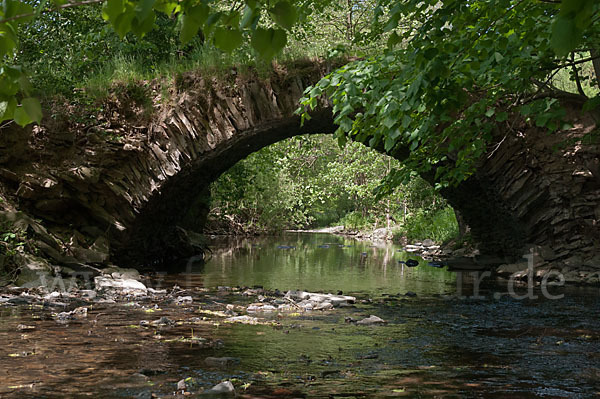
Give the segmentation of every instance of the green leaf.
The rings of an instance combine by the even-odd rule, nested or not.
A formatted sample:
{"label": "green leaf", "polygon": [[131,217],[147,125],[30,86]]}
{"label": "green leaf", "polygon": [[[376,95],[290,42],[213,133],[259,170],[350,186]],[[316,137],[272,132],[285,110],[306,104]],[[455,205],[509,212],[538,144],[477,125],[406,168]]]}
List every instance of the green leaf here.
{"label": "green leaf", "polygon": [[271,14],[276,23],[289,31],[294,25],[297,19],[297,12],[295,7],[289,2],[284,0],[285,1],[279,1],[270,11]]}
{"label": "green leaf", "polygon": [[260,18],[260,8],[253,8],[246,6],[241,20],[240,27],[243,29],[251,27],[254,29],[256,26]]}
{"label": "green leaf", "polygon": [[0,122],[7,120],[13,119],[13,116],[17,103],[15,98],[8,99],[10,100],[0,102]]}
{"label": "green leaf", "polygon": [[122,40],[128,32],[131,31],[132,26],[132,22],[135,16],[133,10],[133,6],[127,3],[125,10],[122,14],[118,15],[112,23],[116,33],[118,34]]}
{"label": "green leaf", "polygon": [[8,22],[6,23],[0,24],[0,60],[4,55],[11,54],[11,56],[16,48],[19,41],[17,31],[15,26],[17,22]]}
{"label": "green leaf", "polygon": [[401,42],[402,39],[401,38],[396,32],[392,32],[389,37],[387,42],[387,46],[390,48]]}
{"label": "green leaf", "polygon": [[494,115],[495,113],[495,108],[491,107],[493,108],[488,109],[485,113],[485,116],[490,117]]}
{"label": "green leaf", "polygon": [[[2,10],[4,14],[2,19],[5,19],[17,17],[24,15],[32,14],[34,10],[32,6],[26,3],[16,0],[2,0]],[[33,16],[29,15],[30,16],[18,18],[14,23],[19,24],[27,22],[31,20]]]}
{"label": "green leaf", "polygon": [[499,122],[503,122],[507,120],[508,118],[508,113],[503,111],[503,112],[498,113],[496,116],[496,121]]}
{"label": "green leaf", "polygon": [[271,28],[267,29],[261,28],[257,28],[252,35],[251,43],[252,47],[256,50],[263,59],[270,60],[280,51],[284,48],[287,41],[287,36],[285,30]]}
{"label": "green leaf", "polygon": [[154,6],[154,9],[167,15],[168,16],[170,16],[175,13],[180,11],[180,6],[177,2],[166,0],[157,0]]}
{"label": "green leaf", "polygon": [[433,47],[431,48],[427,48],[429,49],[425,50],[424,55],[427,60],[432,60],[439,52],[437,48]]}
{"label": "green leaf", "polygon": [[6,75],[0,75],[0,98],[4,97],[4,99],[10,98],[18,93],[19,89],[19,82],[18,84],[19,77],[13,77]]}
{"label": "green leaf", "polygon": [[104,4],[102,8],[102,15],[104,19],[111,22],[115,21],[117,17],[123,13],[124,9],[124,0],[107,0]]}
{"label": "green leaf", "polygon": [[28,114],[26,110],[23,106],[19,106],[14,110],[13,117],[14,121],[19,125],[22,127],[24,127],[29,124],[33,122],[33,120]]}
{"label": "green leaf", "polygon": [[542,127],[546,126],[548,122],[551,118],[551,114],[547,113],[543,113],[538,115],[535,122],[536,126],[541,127]]}
{"label": "green leaf", "polygon": [[388,32],[394,30],[398,25],[398,23],[399,19],[397,15],[392,15],[385,26],[383,30],[384,32]]}
{"label": "green leaf", "polygon": [[393,148],[396,143],[396,142],[391,136],[387,136],[384,143],[384,147],[385,151],[389,152]]}
{"label": "green leaf", "polygon": [[243,39],[242,32],[237,29],[233,29],[228,27],[220,27],[215,30],[214,39],[215,45],[222,50],[226,52],[231,52],[242,44]]}
{"label": "green leaf", "polygon": [[153,29],[156,17],[154,13],[152,13],[147,16],[145,20],[140,21],[137,17],[132,20],[131,29],[134,34],[139,37],[142,37]]}
{"label": "green leaf", "polygon": [[13,53],[16,48],[17,44],[12,38],[8,37],[4,34],[6,33],[0,31],[0,58],[4,57],[6,55],[13,54]]}
{"label": "green leaf", "polygon": [[187,43],[196,36],[202,24],[208,19],[209,13],[209,7],[205,4],[200,4],[200,5],[190,8],[186,11],[182,19],[182,27],[180,33],[180,41],[183,45]]}
{"label": "green leaf", "polygon": [[140,1],[136,3],[135,9],[136,17],[139,21],[143,21],[147,19],[152,12],[153,7],[156,1],[157,0],[140,0]]}
{"label": "green leaf", "polygon": [[600,95],[598,95],[586,101],[582,108],[583,112],[588,112],[592,110],[594,110],[600,106]]}
{"label": "green leaf", "polygon": [[31,98],[26,98],[22,100],[22,107],[25,111],[27,115],[31,120],[41,124],[42,116],[41,104],[37,98],[29,97]]}
{"label": "green leaf", "polygon": [[551,44],[557,55],[564,56],[577,46],[581,38],[581,31],[577,27],[574,19],[572,18],[559,15],[556,19],[552,28]]}

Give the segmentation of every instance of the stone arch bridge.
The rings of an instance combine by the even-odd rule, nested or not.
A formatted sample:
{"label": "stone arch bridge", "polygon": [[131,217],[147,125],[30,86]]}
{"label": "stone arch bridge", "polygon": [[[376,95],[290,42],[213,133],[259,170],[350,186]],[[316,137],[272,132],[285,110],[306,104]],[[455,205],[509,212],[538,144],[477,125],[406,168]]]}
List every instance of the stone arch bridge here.
{"label": "stone arch bridge", "polygon": [[[57,240],[43,239],[39,247],[55,261],[72,258],[80,262],[109,262],[136,265],[176,254],[182,247],[173,237],[182,233],[173,226],[201,230],[207,211],[208,185],[222,173],[249,154],[278,141],[300,134],[331,133],[335,130],[329,106],[324,102],[303,127],[294,112],[305,88],[314,83],[328,71],[327,65],[316,62],[305,62],[273,72],[269,77],[241,76],[234,71],[222,79],[205,79],[191,74],[180,77],[167,96],[151,84],[145,89],[152,99],[150,114],[131,93],[107,100],[101,115],[84,122],[47,117],[41,127],[22,129],[11,126],[0,129],[0,180],[4,194],[17,209],[41,221]],[[519,133],[503,133],[485,157],[480,160],[478,172],[459,186],[444,191],[443,195],[460,214],[484,250],[492,254],[521,256],[524,247],[537,245],[546,261],[572,262],[574,266],[597,262],[600,237],[600,179],[597,147],[572,146],[557,152],[551,150],[559,138],[551,138],[533,128],[524,127]],[[588,120],[575,117],[575,125],[582,132],[594,125]],[[390,154],[400,159],[407,155],[404,148]],[[106,252],[109,248],[110,258],[94,255],[94,251]]]}

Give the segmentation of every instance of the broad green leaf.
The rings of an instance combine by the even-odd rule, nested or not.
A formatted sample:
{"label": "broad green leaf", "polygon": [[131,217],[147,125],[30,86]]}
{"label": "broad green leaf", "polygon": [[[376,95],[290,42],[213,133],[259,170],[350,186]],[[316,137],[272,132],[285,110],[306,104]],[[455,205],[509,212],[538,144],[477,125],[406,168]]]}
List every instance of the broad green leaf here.
{"label": "broad green leaf", "polygon": [[503,122],[507,120],[508,118],[508,113],[504,111],[503,112],[499,112],[496,116],[496,121],[499,122]]}
{"label": "broad green leaf", "polygon": [[175,13],[180,11],[180,6],[176,1],[164,0],[157,0],[153,8],[157,11],[162,12],[168,16],[170,16]]}
{"label": "broad green leaf", "polygon": [[22,127],[24,127],[29,124],[33,122],[33,120],[28,114],[23,106],[19,106],[14,110],[13,117],[14,121],[19,125]]}
{"label": "broad green leaf", "polygon": [[157,0],[139,0],[136,4],[135,9],[136,17],[138,21],[145,21],[152,12],[153,7],[156,1]]}
{"label": "broad green leaf", "polygon": [[241,31],[227,27],[219,27],[215,29],[214,37],[215,45],[222,50],[227,52],[231,52],[235,49],[241,45],[243,40]]}
{"label": "broad green leaf", "polygon": [[15,28],[14,23],[8,22],[6,23],[0,24],[0,59],[5,55],[12,54],[16,48],[19,41],[18,38],[17,32]]}
{"label": "broad green leaf", "polygon": [[223,14],[222,19],[222,24],[226,26],[229,26],[234,28],[238,28],[240,25],[240,14],[237,10],[226,14]]}
{"label": "broad green leaf", "polygon": [[583,107],[583,112],[587,112],[593,110],[594,110],[600,106],[600,95],[596,95],[598,96],[593,97],[586,101],[586,102]]}
{"label": "broad green leaf", "polygon": [[198,23],[196,19],[191,16],[186,14],[182,19],[182,26],[179,37],[181,43],[184,44],[188,43],[190,40],[196,36],[200,28],[200,24]]}
{"label": "broad green leaf", "polygon": [[552,115],[548,113],[543,113],[538,115],[535,122],[536,126],[541,127],[542,127],[546,126]]}
{"label": "broad green leaf", "polygon": [[42,118],[42,114],[41,105],[38,99],[30,97],[31,98],[26,98],[22,100],[22,107],[31,121],[35,121],[37,124],[41,123]]}
{"label": "broad green leaf", "polygon": [[186,43],[196,36],[201,26],[207,21],[210,10],[206,4],[202,3],[198,5],[190,8],[186,10],[182,20],[182,26],[180,34],[180,40],[182,44]]}
{"label": "broad green leaf", "polygon": [[8,99],[18,93],[19,89],[18,77],[14,78],[5,74],[4,76],[0,75],[0,98]]}
{"label": "broad green leaf", "polygon": [[15,20],[14,23],[19,24],[27,22],[32,19],[32,14],[34,10],[32,6],[24,2],[16,0],[2,0],[2,8],[4,15],[3,17],[7,19],[22,16],[24,16]]}
{"label": "broad green leaf", "polygon": [[252,8],[247,6],[244,11],[242,19],[240,23],[242,29],[253,27],[251,28],[255,28],[260,18],[260,8]]}
{"label": "broad green leaf", "polygon": [[387,136],[384,143],[384,147],[385,151],[391,151],[394,146],[396,143],[396,142],[392,137],[388,136]]}
{"label": "broad green leaf", "polygon": [[122,40],[128,32],[131,31],[132,26],[132,22],[135,16],[134,10],[132,5],[127,4],[125,8],[125,12],[117,16],[115,20],[111,21],[116,32]]}
{"label": "broad green leaf", "polygon": [[138,37],[142,37],[153,29],[156,17],[154,13],[152,13],[147,16],[145,20],[140,21],[137,17],[133,19],[131,27],[132,32]]}
{"label": "broad green leaf", "polygon": [[270,60],[280,51],[284,48],[287,41],[287,36],[285,30],[271,28],[267,29],[261,28],[257,28],[252,35],[251,43],[252,47],[256,50],[263,59]]}
{"label": "broad green leaf", "polygon": [[0,102],[0,122],[7,120],[13,119],[13,117],[14,111],[17,105],[16,99],[13,97],[8,100]]}
{"label": "broad green leaf", "polygon": [[439,52],[439,50],[437,48],[433,47],[431,48],[427,48],[429,49],[425,50],[424,55],[427,60],[432,60]]}
{"label": "broad green leaf", "polygon": [[289,2],[284,0],[285,1],[279,1],[270,11],[272,15],[274,20],[282,27],[289,30],[293,27],[297,19],[297,11],[295,7]]}
{"label": "broad green leaf", "polygon": [[495,108],[491,107],[493,108],[488,109],[485,113],[486,116],[489,117],[493,116],[495,112]]}
{"label": "broad green leaf", "polygon": [[102,14],[104,19],[110,21],[111,23],[116,20],[117,17],[123,13],[125,8],[124,4],[124,0],[107,0],[104,4],[102,8]]}
{"label": "broad green leaf", "polygon": [[551,43],[557,55],[564,56],[568,54],[571,50],[575,48],[581,39],[581,31],[577,29],[575,21],[573,18],[558,15],[552,29]]}
{"label": "broad green leaf", "polygon": [[384,32],[388,32],[394,30],[398,26],[398,22],[399,20],[397,16],[393,15],[392,15],[388,21],[384,28]]}
{"label": "broad green leaf", "polygon": [[17,45],[15,41],[11,38],[4,34],[6,32],[0,32],[0,58],[1,58],[6,55],[13,54],[14,49],[15,50]]}
{"label": "broad green leaf", "polygon": [[389,37],[387,42],[387,46],[390,48],[401,42],[402,39],[401,38],[396,32],[392,32]]}

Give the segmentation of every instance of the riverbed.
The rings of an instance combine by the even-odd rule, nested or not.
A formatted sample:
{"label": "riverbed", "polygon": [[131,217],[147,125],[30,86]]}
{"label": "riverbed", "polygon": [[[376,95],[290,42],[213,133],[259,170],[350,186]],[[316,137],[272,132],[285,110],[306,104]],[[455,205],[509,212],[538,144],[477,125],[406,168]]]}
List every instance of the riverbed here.
{"label": "riverbed", "polygon": [[[474,292],[476,280],[436,267],[392,244],[360,241],[324,234],[291,234],[280,237],[248,239],[216,239],[210,244],[214,251],[206,263],[191,261],[176,265],[170,270],[148,273],[143,281],[152,291],[147,295],[126,297],[115,301],[72,294],[41,301],[29,300],[0,302],[0,398],[43,397],[206,397],[205,392],[222,381],[231,381],[238,396],[252,398],[298,397],[323,398],[406,397],[435,398],[587,398],[600,396],[600,305],[598,288],[553,288],[551,300],[536,289],[531,297],[525,287],[518,288],[518,295],[510,295],[505,285],[487,280]],[[353,296],[354,304],[321,310],[298,309],[249,312],[249,305],[285,304],[290,289]],[[61,320],[56,314],[86,307],[86,315]],[[358,323],[372,315],[385,322],[368,325]],[[404,264],[409,258],[420,263],[414,268]]]}

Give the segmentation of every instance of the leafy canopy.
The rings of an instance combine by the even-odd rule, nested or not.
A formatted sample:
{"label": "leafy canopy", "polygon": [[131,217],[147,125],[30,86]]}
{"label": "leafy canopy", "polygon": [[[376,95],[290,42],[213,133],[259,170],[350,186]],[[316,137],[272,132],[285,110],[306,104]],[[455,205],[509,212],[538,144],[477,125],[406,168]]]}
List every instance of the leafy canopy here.
{"label": "leafy canopy", "polygon": [[565,53],[579,49],[582,53],[598,44],[598,29],[590,25],[591,15],[597,14],[598,4],[593,1],[566,1],[561,4],[512,0],[484,1],[380,1],[376,15],[381,15],[380,22],[389,47],[382,54],[351,63],[335,71],[308,91],[302,101],[304,116],[309,117],[307,111],[316,107],[318,96],[325,95],[332,101],[336,124],[340,125],[336,136],[342,143],[348,137],[404,158],[404,168],[388,177],[392,187],[411,178],[415,171],[421,174],[433,174],[439,188],[462,181],[474,172],[475,163],[487,150],[489,144],[500,131],[510,131],[513,127],[514,116],[519,114],[541,127],[554,131],[561,127],[560,120],[564,113],[555,98],[558,92],[550,83],[556,71],[566,68]]}

